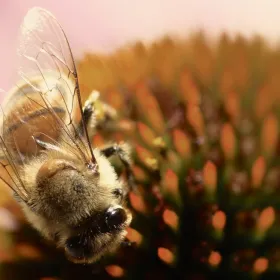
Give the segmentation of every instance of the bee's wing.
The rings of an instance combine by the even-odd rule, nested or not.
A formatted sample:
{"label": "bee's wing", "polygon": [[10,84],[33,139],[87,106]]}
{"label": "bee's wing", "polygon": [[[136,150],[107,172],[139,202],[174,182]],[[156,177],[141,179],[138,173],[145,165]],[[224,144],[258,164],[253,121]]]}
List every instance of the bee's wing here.
{"label": "bee's wing", "polygon": [[[10,176],[20,193],[21,197],[28,197],[21,182],[17,166],[27,158],[35,155],[38,148],[36,141],[37,137],[53,144],[60,138],[69,149],[88,164],[96,164],[82,115],[82,107],[77,73],[70,46],[62,28],[53,15],[42,8],[32,8],[25,17],[21,29],[18,52],[19,60],[19,73],[21,80],[7,95],[1,109],[1,120],[0,125],[1,129],[0,148],[1,157],[6,163],[1,166],[7,170],[7,165],[15,176]],[[0,173],[2,181],[4,181],[2,173]]]}

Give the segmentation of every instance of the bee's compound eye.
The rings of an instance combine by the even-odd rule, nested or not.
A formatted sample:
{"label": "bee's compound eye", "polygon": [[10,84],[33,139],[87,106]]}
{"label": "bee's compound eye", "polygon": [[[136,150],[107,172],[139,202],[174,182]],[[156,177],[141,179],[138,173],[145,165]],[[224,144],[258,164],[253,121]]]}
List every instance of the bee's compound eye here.
{"label": "bee's compound eye", "polygon": [[93,252],[92,244],[90,243],[88,238],[81,238],[80,236],[76,236],[68,239],[67,240],[65,246],[68,253],[71,257],[75,259],[79,259],[86,258],[91,256]]}
{"label": "bee's compound eye", "polygon": [[113,191],[113,194],[118,198],[122,197],[123,196],[123,192],[122,189],[118,189],[120,188],[116,189]]}
{"label": "bee's compound eye", "polygon": [[126,222],[127,218],[126,212],[121,208],[109,208],[106,213],[105,221],[109,229],[112,230],[116,229],[122,225]]}

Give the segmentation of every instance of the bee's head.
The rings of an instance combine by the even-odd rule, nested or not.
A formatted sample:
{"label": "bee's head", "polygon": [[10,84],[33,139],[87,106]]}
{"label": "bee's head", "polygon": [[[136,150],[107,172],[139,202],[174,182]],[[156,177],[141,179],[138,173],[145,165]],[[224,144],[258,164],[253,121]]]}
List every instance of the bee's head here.
{"label": "bee's head", "polygon": [[123,184],[118,178],[110,162],[104,157],[97,153],[98,167],[98,172],[94,172],[85,165],[64,159],[53,159],[45,161],[40,167],[37,173],[37,187],[31,202],[32,211],[38,215],[46,221],[43,226],[47,236],[56,241],[59,247],[63,247],[68,257],[75,262],[93,262],[106,253],[116,249],[126,234],[125,230],[129,225],[132,219],[131,214],[125,205],[125,198],[127,191]]}
{"label": "bee's head", "polygon": [[131,218],[131,214],[127,212],[124,208],[117,206],[111,206],[103,212],[94,214],[83,221],[75,229],[70,236],[63,241],[66,254],[71,261],[78,263],[90,263],[96,261],[102,256],[110,252],[113,252],[120,244],[126,233],[125,229],[130,224]]}

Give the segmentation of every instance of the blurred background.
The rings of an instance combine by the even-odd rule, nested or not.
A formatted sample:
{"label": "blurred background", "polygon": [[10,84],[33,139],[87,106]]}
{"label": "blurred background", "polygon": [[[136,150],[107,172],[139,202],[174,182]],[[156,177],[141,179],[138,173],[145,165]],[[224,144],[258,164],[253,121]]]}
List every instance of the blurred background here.
{"label": "blurred background", "polygon": [[[29,8],[39,6],[51,10],[65,30],[77,62],[83,101],[93,89],[100,90],[103,99],[117,109],[120,118],[116,127],[120,130],[100,131],[93,138],[93,147],[101,146],[109,140],[127,140],[133,145],[133,167],[139,191],[138,195],[130,192],[128,200],[134,219],[126,237],[136,245],[121,250],[96,266],[84,266],[74,265],[66,260],[63,253],[44,241],[26,222],[18,206],[11,198],[4,185],[0,185],[0,280],[21,279],[92,279],[98,275],[98,279],[186,279],[195,280],[218,279],[280,279],[280,57],[280,32],[279,1],[243,0],[229,1],[225,0],[197,1],[180,0],[104,1],[89,0],[71,1],[12,1],[0,1],[0,87],[7,90],[16,81],[16,60],[17,34],[23,18]],[[120,176],[123,172],[118,163],[114,162]]]}
{"label": "blurred background", "polygon": [[275,0],[264,1],[260,0],[249,0],[245,1],[239,0],[232,1],[216,0],[207,1],[201,0],[195,1],[175,0],[153,0],[131,1],[127,0],[113,1],[107,0],[103,1],[93,0],[70,1],[66,3],[53,0],[28,0],[22,1],[18,0],[0,1],[0,32],[1,36],[0,55],[1,64],[6,66],[0,68],[0,82],[1,88],[8,89],[14,81],[15,68],[14,68],[18,29],[21,22],[28,9],[34,6],[41,6],[51,11],[59,20],[68,35],[74,54],[78,59],[86,50],[102,52],[110,51],[126,43],[139,39],[148,41],[168,33],[184,35],[191,31],[202,29],[215,37],[222,31],[226,31],[230,34],[242,33],[246,38],[256,34],[262,35],[272,42],[279,41],[280,26],[279,9],[279,2]]}

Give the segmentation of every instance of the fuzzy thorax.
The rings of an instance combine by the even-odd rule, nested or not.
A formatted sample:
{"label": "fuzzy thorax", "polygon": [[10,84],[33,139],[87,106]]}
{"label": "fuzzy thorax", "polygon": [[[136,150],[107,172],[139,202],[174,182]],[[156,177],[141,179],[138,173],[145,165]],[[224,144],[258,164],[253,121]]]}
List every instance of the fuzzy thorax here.
{"label": "fuzzy thorax", "polygon": [[[57,150],[48,152],[40,157],[37,158],[24,167],[23,174],[24,182],[30,198],[27,204],[23,204],[24,211],[30,223],[42,233],[47,238],[56,242],[59,247],[64,247],[67,241],[73,236],[88,235],[87,240],[92,236],[92,242],[87,246],[92,246],[95,254],[88,257],[88,259],[94,259],[99,255],[110,249],[106,246],[110,244],[111,248],[117,247],[117,243],[124,238],[124,231],[131,221],[131,214],[125,208],[124,199],[115,195],[117,189],[125,189],[124,185],[118,178],[114,169],[108,159],[101,154],[96,148],[93,152],[98,164],[98,173],[93,173],[84,162],[70,154]],[[112,233],[103,229],[104,219],[107,210],[115,207],[119,207],[125,211],[127,218],[121,229]]]}

